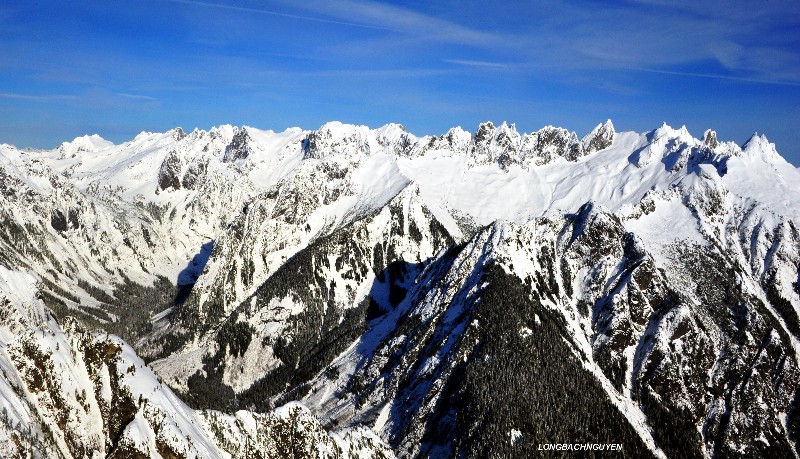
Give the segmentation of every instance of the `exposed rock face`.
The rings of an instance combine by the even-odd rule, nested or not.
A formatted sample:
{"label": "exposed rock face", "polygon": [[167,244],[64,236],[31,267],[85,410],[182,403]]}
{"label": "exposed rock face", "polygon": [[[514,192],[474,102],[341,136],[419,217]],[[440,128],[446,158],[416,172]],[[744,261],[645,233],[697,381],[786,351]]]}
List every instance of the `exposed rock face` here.
{"label": "exposed rock face", "polygon": [[225,153],[222,159],[223,162],[233,162],[246,159],[251,155],[252,151],[249,144],[252,140],[248,134],[246,128],[241,128],[233,136],[230,143],[226,148]]}
{"label": "exposed rock face", "polygon": [[30,450],[57,457],[241,457],[247,452],[308,457],[526,457],[542,443],[619,443],[630,457],[796,457],[800,414],[800,175],[763,136],[753,136],[743,147],[718,140],[712,130],[697,140],[686,130],[665,126],[644,134],[617,132],[609,120],[583,136],[552,126],[520,135],[513,125],[482,123],[474,136],[457,127],[440,136],[417,138],[398,124],[375,129],[332,122],[313,132],[291,129],[281,133],[223,126],[210,131],[147,133],[117,147],[97,137],[78,138],[51,152],[31,153],[0,145],[0,409],[0,455],[14,457]]}
{"label": "exposed rock face", "polygon": [[614,138],[615,130],[611,120],[607,120],[606,122],[597,126],[581,140],[584,152],[588,154],[605,149],[612,145]]}
{"label": "exposed rock face", "polygon": [[207,167],[207,163],[201,160],[197,160],[191,163],[190,163],[182,179],[181,184],[184,189],[193,190],[197,189],[204,179],[206,174]]}
{"label": "exposed rock face", "polygon": [[715,131],[709,129],[705,132],[704,137],[704,141],[705,145],[712,149],[716,148],[717,147],[719,143],[718,144],[717,136]]}
{"label": "exposed rock face", "polygon": [[165,190],[169,188],[176,190],[181,189],[181,182],[180,178],[182,165],[180,156],[178,155],[177,151],[173,150],[166,156],[159,169],[158,178],[158,185],[161,190]]}
{"label": "exposed rock face", "polygon": [[550,163],[560,157],[573,162],[586,154],[600,150],[610,145],[614,134],[613,127],[609,122],[596,128],[583,141],[579,141],[576,133],[550,126],[533,133],[520,136],[513,125],[509,126],[504,123],[497,129],[490,121],[480,125],[475,135],[469,162],[471,166],[494,163],[504,170],[515,164],[525,169]]}
{"label": "exposed rock face", "polygon": [[[50,315],[38,298],[34,278],[28,274],[8,271],[0,266],[0,315],[3,319],[3,335],[0,339],[4,351],[0,358],[3,415],[0,420],[0,453],[5,457],[23,457],[27,454],[43,457],[153,457],[241,457],[257,454],[263,457],[346,458],[365,456],[389,458],[394,456],[372,432],[363,428],[331,435],[322,427],[316,417],[300,404],[292,403],[268,413],[236,412],[234,416],[212,411],[196,411],[181,402],[134,353],[133,349],[119,339],[104,333],[90,332],[71,319],[66,320],[63,330]],[[13,294],[9,291],[12,284],[17,287]]]}
{"label": "exposed rock face", "polygon": [[530,135],[527,140],[528,150],[536,159],[536,164],[546,164],[561,156],[569,161],[574,161],[583,156],[583,148],[575,132],[571,133],[565,129],[551,126],[548,126]]}
{"label": "exposed rock face", "polygon": [[308,134],[304,146],[304,159],[318,159],[335,155],[370,155],[372,150],[369,140],[369,129],[365,126],[348,126],[338,122],[332,122],[324,125],[319,129]]}
{"label": "exposed rock face", "polygon": [[513,163],[519,162],[519,154],[518,150],[520,143],[520,137],[514,126],[508,126],[504,123],[499,128],[495,128],[491,121],[480,125],[478,130],[475,135],[472,157],[474,160],[474,164],[483,164],[494,163],[505,171]]}

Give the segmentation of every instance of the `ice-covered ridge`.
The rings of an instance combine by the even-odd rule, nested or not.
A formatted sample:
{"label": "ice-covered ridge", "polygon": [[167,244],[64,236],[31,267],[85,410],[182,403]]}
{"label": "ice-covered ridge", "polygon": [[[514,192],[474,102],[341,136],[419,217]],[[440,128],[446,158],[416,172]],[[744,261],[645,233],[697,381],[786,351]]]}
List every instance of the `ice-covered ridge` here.
{"label": "ice-covered ridge", "polygon": [[[180,127],[164,133],[142,133],[130,141],[115,145],[96,136],[84,136],[49,152],[27,152],[8,146],[0,148],[0,161],[16,177],[42,193],[53,192],[48,173],[57,174],[87,195],[95,196],[121,210],[132,204],[160,215],[159,234],[172,235],[177,244],[166,253],[171,260],[190,259],[200,246],[215,238],[252,200],[276,187],[307,181],[308,175],[326,173],[326,205],[313,214],[331,230],[327,222],[348,222],[372,207],[369,202],[387,200],[376,186],[364,187],[350,180],[378,172],[352,174],[358,170],[391,171],[391,182],[415,184],[432,213],[456,236],[463,232],[454,221],[481,226],[500,219],[521,223],[545,214],[572,211],[590,199],[614,212],[638,205],[647,193],[664,193],[676,186],[691,187],[707,182],[726,189],[745,206],[755,205],[783,217],[797,218],[800,212],[792,203],[800,201],[800,173],[776,153],[774,146],[763,136],[755,136],[742,146],[718,140],[712,130],[705,133],[702,140],[694,138],[685,127],[675,129],[665,124],[647,133],[617,132],[609,119],[581,138],[566,129],[548,126],[534,132],[519,134],[513,124],[483,122],[473,135],[457,126],[440,136],[416,137],[399,124],[388,124],[377,129],[331,121],[313,132],[293,127],[282,132],[227,125],[185,133]],[[172,267],[168,277],[177,275]]]}
{"label": "ice-covered ridge", "polygon": [[[650,448],[655,440],[633,397],[643,361],[660,366],[659,352],[681,362],[683,341],[701,353],[713,349],[694,388],[705,390],[706,370],[716,368],[713,358],[724,343],[705,326],[695,328],[689,318],[725,328],[728,321],[706,316],[705,307],[722,310],[746,303],[752,317],[767,317],[735,326],[753,326],[749,346],[764,337],[794,361],[798,360],[798,279],[800,175],[764,136],[755,136],[743,145],[718,140],[710,129],[698,140],[686,129],[664,125],[646,133],[618,132],[608,120],[584,136],[552,125],[531,133],[519,133],[513,124],[482,123],[474,134],[457,127],[440,136],[416,137],[395,123],[375,129],[332,122],[312,132],[294,128],[279,132],[227,125],[205,131],[146,133],[117,146],[93,137],[78,138],[62,149],[36,153],[0,145],[0,268],[0,289],[23,292],[7,295],[14,301],[34,304],[41,323],[52,321],[31,291],[44,288],[49,306],[60,315],[94,310],[123,314],[107,295],[127,278],[146,287],[159,274],[194,286],[184,305],[151,311],[161,330],[177,330],[184,341],[154,368],[178,390],[192,390],[187,380],[200,371],[213,378],[204,359],[219,356],[220,385],[271,404],[262,394],[247,393],[255,382],[281,362],[290,364],[297,343],[326,344],[331,336],[316,335],[315,307],[324,304],[324,324],[358,330],[373,317],[391,317],[404,324],[403,310],[419,309],[419,317],[434,326],[439,312],[450,329],[431,341],[421,334],[419,343],[442,343],[441,351],[421,353],[419,362],[407,361],[408,376],[420,382],[420,393],[437,397],[434,381],[456,336],[471,336],[490,324],[463,316],[482,293],[488,253],[512,280],[493,271],[493,279],[526,288],[543,307],[509,328],[533,339],[548,310],[567,320],[567,338],[620,411],[635,415],[631,425]],[[83,344],[121,346],[121,359],[137,368],[135,395],[152,393],[153,406],[134,415],[123,432],[131,448],[152,452],[158,433],[151,422],[157,406],[176,407],[139,369],[141,361],[116,339],[93,338]],[[359,367],[341,366],[341,373],[324,371],[324,358],[304,368],[319,388],[317,414],[353,421],[346,413],[325,412]],[[378,403],[363,406],[363,420],[388,437],[397,417]],[[228,417],[216,427],[249,428],[251,415]],[[62,339],[44,332],[38,348],[66,347]],[[143,353],[167,340],[158,335],[150,341],[129,340]],[[0,326],[0,339],[12,342],[24,326]],[[18,419],[33,419],[19,402],[4,402]],[[187,413],[189,423],[176,420],[184,434],[206,420]],[[441,279],[464,288],[455,302],[450,286],[436,294]],[[384,330],[390,342],[411,332],[400,327]],[[326,378],[339,379],[340,392],[324,386]],[[128,375],[117,372],[114,380],[135,386]],[[383,374],[384,362],[374,361],[375,378]],[[343,350],[359,331],[337,343]],[[178,375],[162,371],[164,366],[181,370]],[[782,403],[790,399],[781,395],[769,400]],[[92,438],[103,438],[95,424]],[[480,239],[493,230],[497,237]]]}

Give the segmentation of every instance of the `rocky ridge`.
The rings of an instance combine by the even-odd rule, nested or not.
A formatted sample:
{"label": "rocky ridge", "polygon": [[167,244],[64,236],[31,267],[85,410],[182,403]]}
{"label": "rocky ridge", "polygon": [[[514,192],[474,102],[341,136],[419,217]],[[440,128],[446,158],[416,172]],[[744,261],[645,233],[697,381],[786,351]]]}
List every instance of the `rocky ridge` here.
{"label": "rocky ridge", "polygon": [[[277,452],[276,432],[304,432],[308,456],[345,454],[347,450],[371,451],[408,457],[519,456],[544,442],[619,442],[628,457],[797,456],[800,277],[800,176],[763,136],[754,136],[740,147],[707,131],[701,140],[666,125],[644,134],[617,132],[609,120],[583,137],[554,126],[519,135],[513,125],[482,123],[474,135],[455,127],[442,136],[415,137],[398,124],[375,129],[330,122],[316,131],[288,130],[282,133],[227,126],[195,132],[144,133],[118,146],[94,136],[77,139],[50,152],[27,153],[10,146],[0,146],[2,234],[0,260],[8,322],[3,330],[5,407],[19,413],[3,432],[15,445],[72,458],[132,449],[150,457],[171,449],[176,456],[242,454],[242,446]],[[112,395],[132,405],[131,416],[113,422],[101,411],[108,398],[103,381],[132,395]],[[204,426],[171,435],[164,427],[164,409]],[[53,383],[56,364],[72,371],[88,395]],[[138,399],[133,392],[145,386],[152,391],[179,394],[193,409],[175,397]],[[95,433],[83,443],[74,438],[78,427]],[[83,408],[89,428],[70,421]],[[103,346],[120,350],[95,356]],[[120,334],[133,348],[105,332]]]}

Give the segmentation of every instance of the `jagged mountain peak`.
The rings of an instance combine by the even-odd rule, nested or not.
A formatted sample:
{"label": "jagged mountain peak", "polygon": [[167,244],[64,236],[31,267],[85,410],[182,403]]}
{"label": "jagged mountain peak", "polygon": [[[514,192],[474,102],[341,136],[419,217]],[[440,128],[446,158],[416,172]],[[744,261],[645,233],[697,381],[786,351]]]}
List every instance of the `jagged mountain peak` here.
{"label": "jagged mountain peak", "polygon": [[336,141],[342,141],[348,139],[360,138],[364,139],[370,136],[370,133],[386,133],[393,130],[406,131],[398,124],[388,124],[376,129],[371,129],[369,126],[344,123],[340,121],[332,121],[324,124],[313,132]]}
{"label": "jagged mountain peak", "polygon": [[377,143],[389,153],[399,156],[409,155],[414,146],[419,140],[416,136],[407,132],[406,128],[402,124],[390,123],[374,130]]}
{"label": "jagged mountain peak", "polygon": [[583,149],[587,154],[602,150],[610,146],[613,142],[616,132],[612,121],[609,119],[604,123],[599,124],[582,138],[581,142]]}
{"label": "jagged mountain peak", "polygon": [[373,129],[378,137],[397,136],[405,134],[410,135],[405,126],[399,123],[388,123],[384,125]]}
{"label": "jagged mountain peak", "polygon": [[[666,125],[647,133],[617,132],[609,119],[581,138],[572,130],[550,126],[522,135],[510,124],[481,123],[474,134],[454,127],[442,135],[417,138],[395,123],[375,129],[333,122],[309,132],[294,128],[279,133],[226,125],[185,135],[181,129],[151,134],[73,159],[51,152],[31,156],[11,147],[0,147],[0,291],[0,314],[14,315],[14,325],[0,324],[0,338],[17,347],[15,362],[0,356],[6,380],[37,387],[36,359],[57,348],[53,358],[76,363],[70,381],[87,378],[77,357],[119,347],[118,366],[107,374],[124,386],[141,385],[132,394],[131,418],[110,430],[121,442],[111,446],[154,455],[163,405],[186,417],[178,430],[216,449],[207,433],[252,423],[281,426],[287,415],[316,431],[313,441],[331,446],[324,427],[373,428],[403,456],[519,456],[562,424],[595,440],[624,442],[630,455],[681,456],[680,444],[697,456],[736,451],[758,456],[796,451],[791,426],[800,418],[797,355],[800,320],[797,284],[800,261],[800,173],[782,161],[766,138],[755,136],[741,148],[707,130],[700,140]],[[197,407],[270,409],[301,398],[309,409],[292,405],[271,415],[242,412],[232,415],[195,411],[151,394],[167,390],[122,341],[71,326],[67,316],[125,336],[175,390]],[[67,404],[88,413],[104,403],[87,395]],[[18,334],[30,321],[46,328],[33,339]],[[109,436],[93,426],[91,443],[104,444]],[[532,407],[552,406],[555,398],[570,408],[547,411]],[[14,395],[14,413],[25,413],[25,401]],[[234,457],[244,437],[234,434]],[[0,456],[6,430],[0,418]],[[16,320],[38,314],[39,321]],[[27,310],[9,304],[32,304]]]}
{"label": "jagged mountain peak", "polygon": [[312,158],[316,159],[336,155],[341,155],[353,157],[371,154],[370,137],[370,129],[366,126],[344,124],[338,121],[333,121],[325,124],[318,129],[309,133],[304,146],[306,160]]}
{"label": "jagged mountain peak", "polygon": [[462,137],[466,135],[469,135],[469,132],[465,130],[460,126],[456,126],[449,129],[443,136],[444,137]]}
{"label": "jagged mountain peak", "polygon": [[514,125],[510,126],[504,122],[496,128],[491,121],[487,121],[480,124],[474,135],[471,155],[469,159],[471,165],[481,165],[494,163],[498,165],[503,169],[507,169],[511,164],[519,162],[520,135],[516,131]]}
{"label": "jagged mountain peak", "polygon": [[477,143],[485,141],[503,139],[508,139],[514,142],[518,142],[521,135],[517,132],[515,124],[509,124],[505,121],[496,127],[492,122],[488,121],[480,124],[475,134],[475,139]]}
{"label": "jagged mountain peak", "polygon": [[182,128],[182,127],[178,126],[169,131],[172,135],[172,136],[175,141],[179,141],[183,140],[186,136],[186,134]]}
{"label": "jagged mountain peak", "polygon": [[665,143],[671,140],[676,140],[682,143],[689,144],[694,144],[698,141],[692,137],[685,125],[682,125],[680,128],[676,129],[664,122],[660,127],[648,133],[648,136],[652,142],[660,142]]}
{"label": "jagged mountain peak", "polygon": [[475,133],[476,140],[483,140],[486,136],[491,134],[495,129],[494,123],[491,121],[486,121],[479,123],[478,127]]}
{"label": "jagged mountain peak", "polygon": [[745,155],[755,156],[774,157],[778,155],[775,145],[767,139],[766,135],[755,133],[740,147]]}
{"label": "jagged mountain peak", "polygon": [[515,123],[510,123],[503,121],[500,125],[496,127],[496,131],[500,134],[508,136],[519,136],[516,127]]}
{"label": "jagged mountain peak", "polygon": [[227,163],[241,160],[245,160],[253,153],[251,145],[252,139],[249,134],[248,128],[244,127],[240,128],[235,128],[234,133],[229,144],[226,147],[225,152],[222,158],[222,162]]}
{"label": "jagged mountain peak", "polygon": [[703,140],[706,146],[712,149],[712,150],[716,148],[719,144],[716,131],[708,129],[704,133]]}

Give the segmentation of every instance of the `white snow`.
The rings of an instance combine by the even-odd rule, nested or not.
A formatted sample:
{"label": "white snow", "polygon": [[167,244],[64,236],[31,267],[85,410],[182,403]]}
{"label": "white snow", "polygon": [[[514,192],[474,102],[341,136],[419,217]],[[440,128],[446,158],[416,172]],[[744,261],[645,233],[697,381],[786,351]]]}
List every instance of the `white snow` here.
{"label": "white snow", "polygon": [[706,238],[700,233],[698,220],[693,216],[691,212],[683,203],[679,195],[671,194],[663,199],[658,198],[654,199],[655,211],[625,221],[626,228],[633,232],[644,241],[649,253],[653,254],[658,264],[664,266],[670,263],[670,258],[667,251],[669,247],[677,243],[686,244],[694,244],[702,246],[707,244]]}
{"label": "white snow", "polygon": [[[504,269],[530,275],[541,269],[535,255],[509,245],[505,224],[521,226],[522,247],[541,236],[535,218],[565,219],[588,201],[620,217],[625,230],[634,233],[660,268],[668,268],[675,247],[713,244],[725,247],[758,278],[773,266],[775,259],[797,257],[796,248],[771,243],[774,233],[789,241],[800,219],[800,171],[782,159],[764,136],[753,136],[743,147],[723,142],[711,150],[687,131],[664,125],[649,133],[615,132],[609,120],[579,141],[574,134],[564,134],[584,146],[602,131],[613,144],[572,161],[558,156],[552,144],[544,152],[557,156],[542,162],[522,151],[535,136],[518,134],[513,125],[498,125],[486,142],[490,151],[478,151],[470,133],[456,127],[440,138],[417,138],[395,123],[376,129],[331,122],[312,132],[294,128],[278,133],[249,127],[219,126],[208,131],[144,133],[118,146],[95,135],[79,137],[48,152],[29,152],[0,144],[0,169],[18,195],[6,198],[8,218],[44,229],[34,248],[48,255],[29,254],[25,244],[9,244],[7,254],[25,262],[25,269],[13,270],[0,266],[0,299],[8,299],[14,319],[0,322],[0,405],[14,422],[32,423],[35,415],[13,390],[19,383],[8,349],[32,322],[36,324],[35,342],[64,373],[64,390],[73,393],[92,388],[85,366],[67,351],[72,345],[36,297],[37,285],[43,277],[78,295],[83,307],[98,304],[74,283],[78,278],[105,289],[120,279],[119,270],[134,281],[150,283],[157,274],[176,280],[186,273],[187,264],[209,240],[218,243],[195,289],[201,305],[224,279],[233,260],[238,267],[252,260],[256,271],[249,285],[239,276],[226,295],[225,312],[235,308],[287,259],[320,237],[369,216],[369,244],[385,239],[392,220],[385,206],[396,199],[403,206],[403,231],[408,234],[411,217],[422,221],[425,206],[459,243],[474,229],[502,220],[471,243],[448,274],[450,282],[463,280],[486,249],[483,244],[503,246]],[[149,400],[125,433],[138,447],[152,452],[155,414],[168,418],[155,430],[179,444],[192,437],[198,455],[218,456],[217,448],[198,427],[201,418],[166,389],[128,346],[121,343],[124,359],[137,370],[121,376],[134,395]],[[334,178],[336,197],[324,203],[324,190],[313,190],[297,222],[273,215],[266,194],[311,181],[328,166],[341,169],[343,178]],[[270,349],[256,341],[240,358],[228,360],[223,379],[238,391],[246,389],[260,373],[278,364]],[[206,344],[196,342],[152,366],[173,385],[185,390],[185,380],[201,368]],[[304,310],[289,297],[276,301],[252,320],[263,336],[277,336],[286,318]],[[599,377],[612,400],[626,414],[651,448],[654,444],[640,410],[631,403],[627,385],[619,395],[593,362],[585,363]],[[354,305],[372,288],[374,276],[357,285],[341,276],[332,255],[325,266],[314,267],[337,283],[332,295],[340,302],[356,291]],[[458,308],[439,310],[455,293],[436,290],[424,299],[420,313],[425,320],[441,312],[458,333]],[[177,157],[180,186],[161,189],[158,176],[166,159]],[[247,134],[249,157],[231,162],[221,161],[235,135]],[[111,400],[110,368],[102,366],[99,399],[86,402],[90,413]],[[370,347],[405,311],[390,312],[359,345]],[[424,240],[416,247],[399,247],[408,262],[434,256],[432,241]],[[789,287],[798,280],[794,270],[780,268],[774,279],[793,301],[800,299]],[[452,343],[445,339],[441,351],[420,365],[419,375],[432,375]],[[580,337],[590,326],[571,311],[564,311],[568,326]],[[332,410],[334,391],[326,390],[310,396],[309,401]],[[345,373],[352,372],[357,364],[350,348],[334,363]],[[84,426],[88,434],[102,436],[102,425],[73,416],[69,424]],[[73,217],[63,234],[55,230],[49,218],[57,212]],[[388,405],[381,407],[374,427],[380,431],[390,428]],[[539,316],[518,331],[523,338],[533,337]],[[229,230],[244,221],[246,245]],[[577,338],[579,351],[589,356],[592,348],[586,339]],[[745,290],[763,298],[760,286],[744,281]],[[75,280],[54,279],[55,272],[71,272]],[[184,184],[194,173],[199,181],[194,187]],[[497,160],[507,152],[514,161],[502,164]],[[312,134],[319,151],[308,150]],[[511,429],[511,443],[518,440],[519,431]],[[632,349],[625,349],[626,360],[633,361]],[[236,415],[245,426],[248,415]]]}

